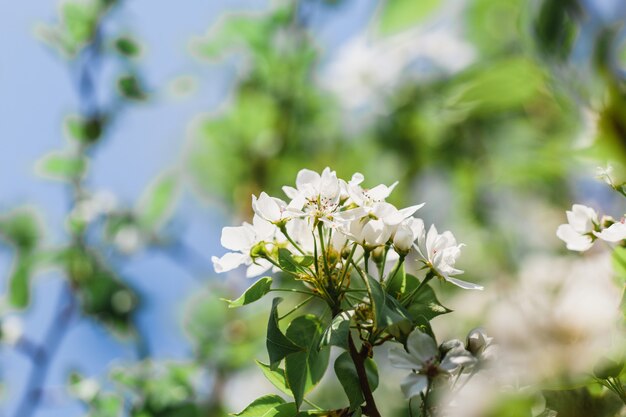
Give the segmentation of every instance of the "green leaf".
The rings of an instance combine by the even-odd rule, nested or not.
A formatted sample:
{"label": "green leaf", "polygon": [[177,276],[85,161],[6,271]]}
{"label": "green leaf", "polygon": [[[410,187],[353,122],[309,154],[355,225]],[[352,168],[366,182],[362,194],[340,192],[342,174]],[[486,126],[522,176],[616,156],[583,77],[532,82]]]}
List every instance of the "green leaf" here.
{"label": "green leaf", "polygon": [[234,308],[242,306],[249,304],[258,300],[268,293],[270,290],[272,282],[272,278],[268,277],[263,277],[257,281],[244,292],[240,297],[234,300],[221,299],[229,303],[229,308]]}
{"label": "green leaf", "polygon": [[284,403],[273,408],[269,410],[265,413],[259,417],[294,417],[297,413],[297,409],[295,403]]}
{"label": "green leaf", "polygon": [[58,180],[66,181],[84,176],[87,166],[87,158],[75,156],[64,152],[52,152],[38,161],[37,166],[37,171],[43,176]]}
{"label": "green leaf", "polygon": [[28,305],[30,298],[30,280],[34,264],[30,255],[19,254],[16,259],[10,276],[9,287],[9,301],[11,305],[17,308],[24,308]]}
{"label": "green leaf", "polygon": [[303,351],[301,352],[292,353],[286,356],[285,361],[285,373],[287,382],[294,398],[295,399],[296,407],[298,411],[302,403],[307,382],[307,367],[308,353]]}
{"label": "green leaf", "polygon": [[285,372],[282,368],[277,368],[273,370],[270,366],[259,361],[255,361],[263,373],[266,378],[278,389],[282,392],[288,395],[292,395],[291,391],[287,385]]}
{"label": "green leaf", "polygon": [[167,220],[171,215],[174,210],[178,197],[178,178],[176,174],[172,173],[168,173],[160,176],[148,188],[140,199],[138,210],[138,223],[146,230],[150,231],[160,228]]}
{"label": "green leaf", "polygon": [[621,279],[622,283],[626,283],[626,248],[618,246],[619,247],[615,247],[612,253],[612,262],[616,275]]}
{"label": "green leaf", "polygon": [[278,252],[279,252],[278,260],[280,265],[282,269],[288,272],[296,273],[300,269],[300,265],[298,263],[293,257],[291,253],[288,249],[283,248],[279,248]]}
{"label": "green leaf", "polygon": [[400,296],[405,294],[406,286],[406,272],[403,263],[399,271],[391,278],[387,281],[385,287],[386,291],[394,297],[399,298]]}
{"label": "green leaf", "polygon": [[87,42],[93,35],[95,31],[98,10],[91,4],[79,2],[67,2],[63,4],[61,11],[62,17],[67,33],[73,44],[77,44],[79,45]]}
{"label": "green leaf", "polygon": [[624,368],[624,362],[619,361],[615,361],[607,357],[602,357],[594,367],[593,370],[594,376],[601,379],[607,379],[611,377],[618,377],[621,373]]}
{"label": "green leaf", "polygon": [[291,353],[302,351],[304,349],[297,345],[284,335],[280,329],[278,323],[278,313],[277,308],[279,303],[283,301],[283,299],[279,297],[273,299],[272,307],[268,324],[267,330],[266,345],[270,361],[270,365],[271,369],[276,369],[281,360]]}
{"label": "green leaf", "polygon": [[354,314],[354,310],[349,310],[341,313],[334,317],[330,324],[323,333],[320,344],[320,348],[330,345],[338,346],[347,350],[348,348],[348,338],[350,330],[350,325],[351,319]]}
{"label": "green leaf", "polygon": [[384,4],[379,22],[380,30],[383,34],[392,34],[402,30],[408,29],[421,21],[430,15],[440,4],[440,0],[387,0]]}
{"label": "green leaf", "polygon": [[329,356],[329,349],[317,350],[322,334],[322,324],[316,316],[312,315],[305,315],[298,317],[291,322],[286,332],[286,336],[296,344],[305,348],[305,351],[298,352],[287,355],[285,359],[285,371],[287,383],[293,394],[298,410],[302,402],[305,393],[314,387],[322,378],[327,368]]}
{"label": "green leaf", "polygon": [[127,36],[123,36],[115,40],[114,46],[118,53],[128,57],[136,57],[140,55],[141,51],[141,47],[137,41],[132,38]]}
{"label": "green leaf", "polygon": [[[350,402],[350,409],[354,410],[361,405],[364,401],[357,372],[353,362],[348,352],[343,352],[336,360],[334,366],[335,372]],[[365,367],[369,385],[372,391],[376,389],[379,381],[376,363],[369,357],[365,362]]]}
{"label": "green leaf", "polygon": [[285,403],[285,402],[280,396],[276,395],[265,395],[255,400],[250,404],[242,411],[232,415],[236,416],[247,417],[257,417],[265,415],[269,411],[276,408],[278,406]]}
{"label": "green leaf", "polygon": [[[435,293],[430,284],[425,284],[415,296],[411,304],[407,308],[407,310],[413,318],[422,316],[429,320],[433,319],[434,317],[452,312],[452,310],[442,305],[437,298]],[[415,277],[411,275],[407,275],[407,291],[411,291],[419,285],[419,280]]]}
{"label": "green leaf", "polygon": [[117,82],[117,86],[118,90],[122,97],[131,100],[141,101],[146,99],[147,95],[138,79],[135,75],[129,74],[128,75],[124,75],[118,78]]}
{"label": "green leaf", "polygon": [[[477,70],[458,85],[452,89],[452,99],[449,104],[452,108],[468,109],[481,114],[490,114],[494,112],[502,112],[520,107],[536,97],[540,92],[543,86],[543,76],[536,64],[524,58],[511,58],[497,62],[489,63],[489,70]],[[501,93],[506,90],[506,94]]]}
{"label": "green leaf", "polygon": [[405,321],[410,320],[408,313],[401,307],[397,300],[385,292],[380,283],[374,278],[370,276],[368,278],[370,287],[372,292],[373,301],[372,305],[374,313],[376,331],[380,332],[393,325]]}
{"label": "green leaf", "polygon": [[104,126],[104,119],[100,117],[93,117],[86,119],[77,115],[71,115],[66,118],[65,123],[65,128],[68,135],[72,138],[80,142],[87,144],[95,143],[101,137]]}
{"label": "green leaf", "polygon": [[43,235],[41,222],[37,213],[32,209],[28,207],[23,207],[14,210],[0,217],[0,236],[21,251],[28,252],[32,251],[38,244]]}

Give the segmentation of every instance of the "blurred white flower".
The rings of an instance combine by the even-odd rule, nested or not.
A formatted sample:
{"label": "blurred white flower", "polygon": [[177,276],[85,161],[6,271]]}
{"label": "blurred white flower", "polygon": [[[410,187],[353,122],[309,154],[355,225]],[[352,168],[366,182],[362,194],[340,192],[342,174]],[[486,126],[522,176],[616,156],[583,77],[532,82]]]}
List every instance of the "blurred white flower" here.
{"label": "blurred white flower", "polygon": [[621,316],[619,309],[622,289],[614,283],[610,257],[608,254],[581,259],[540,257],[526,260],[518,284],[505,294],[489,313],[487,323],[499,345],[499,362],[512,367],[519,378],[530,383],[561,376],[572,378],[591,371],[593,366],[601,356],[616,348],[616,326]]}
{"label": "blurred white flower", "polygon": [[142,239],[141,232],[138,227],[130,225],[132,226],[125,226],[119,229],[115,235],[114,240],[114,244],[119,251],[125,254],[132,254],[136,252],[140,248],[142,243]]}
{"label": "blurred white flower", "polygon": [[8,315],[3,318],[0,324],[0,336],[2,341],[7,344],[11,346],[17,344],[23,335],[23,323],[20,317],[13,315]]}
{"label": "blurred white flower", "polygon": [[564,241],[569,250],[578,251],[586,251],[592,247],[594,239],[592,233],[597,227],[598,223],[598,217],[596,212],[592,208],[578,204],[574,204],[571,211],[566,212],[568,223],[559,226],[556,233],[558,238]]}
{"label": "blurred white flower", "polygon": [[612,165],[608,164],[604,167],[600,166],[596,168],[596,176],[597,178],[602,180],[607,184],[612,186],[613,182],[611,176],[612,175],[614,170]]}
{"label": "blurred white flower", "polygon": [[88,403],[95,398],[99,391],[101,387],[97,380],[90,378],[86,378],[81,380],[72,386],[72,390],[77,397],[81,400]]}
{"label": "blurred white flower", "polygon": [[466,349],[453,347],[446,352],[442,360],[440,360],[440,352],[433,338],[419,330],[414,330],[407,338],[406,349],[398,347],[391,348],[389,352],[389,360],[394,367],[412,371],[401,384],[402,391],[408,399],[417,396],[427,388],[430,380],[447,376],[459,367],[472,362],[474,360]]}
{"label": "blurred white flower", "polygon": [[384,98],[394,92],[396,88],[408,80],[421,80],[446,76],[459,71],[471,64],[475,58],[475,52],[472,46],[463,40],[462,35],[455,29],[457,25],[441,25],[434,27],[419,27],[390,37],[377,39],[366,35],[357,36],[340,48],[334,59],[326,68],[321,78],[322,86],[337,95],[345,109],[352,110],[370,106],[376,110],[380,107]]}

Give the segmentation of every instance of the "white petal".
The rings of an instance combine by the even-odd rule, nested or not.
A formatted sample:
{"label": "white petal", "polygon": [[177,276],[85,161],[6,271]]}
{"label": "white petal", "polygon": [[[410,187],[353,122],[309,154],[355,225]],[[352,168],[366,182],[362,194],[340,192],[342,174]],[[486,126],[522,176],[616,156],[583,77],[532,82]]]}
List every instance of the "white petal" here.
{"label": "white petal", "polygon": [[296,181],[296,185],[298,190],[302,190],[308,187],[312,187],[318,190],[321,178],[319,174],[311,170],[305,169],[301,169],[297,175]]}
{"label": "white petal", "polygon": [[404,348],[396,347],[392,347],[389,351],[389,358],[390,362],[394,367],[402,369],[415,370],[421,369],[423,365],[421,361],[417,358],[407,352]]}
{"label": "white petal", "polygon": [[407,399],[419,396],[428,386],[428,380],[426,376],[421,374],[411,373],[403,380],[401,384],[401,388],[403,392]]}
{"label": "white petal", "polygon": [[248,267],[246,273],[246,278],[252,278],[262,274],[269,270],[273,266],[270,262],[264,259],[258,259]]}
{"label": "white petal", "polygon": [[254,231],[249,225],[245,224],[243,226],[235,227],[225,227],[222,229],[221,242],[222,246],[233,251],[242,251],[250,248],[254,243]]}
{"label": "white petal", "polygon": [[425,205],[425,203],[420,204],[412,206],[398,210],[403,217],[403,219],[405,219],[413,215],[414,213]]}
{"label": "white petal", "polygon": [[608,242],[615,243],[620,241],[626,239],[626,224],[619,222],[613,224],[607,228],[598,233],[599,232],[593,233],[598,237],[603,240]]}
{"label": "white petal", "polygon": [[586,235],[582,235],[575,231],[573,227],[569,224],[561,224],[557,229],[556,235],[560,239],[566,243],[566,247],[570,250],[583,252],[591,248],[593,244],[593,241],[591,237]]}
{"label": "white petal", "polygon": [[282,189],[285,194],[286,195],[291,199],[293,199],[297,197],[299,195],[298,190],[293,187],[287,186],[283,186]]}
{"label": "white petal", "polygon": [[[264,192],[262,192],[258,199],[253,195],[252,198],[252,206],[255,213],[270,222],[274,222],[280,220],[281,218],[280,200],[274,199]],[[282,202],[285,206],[284,202]]]}
{"label": "white petal", "polygon": [[411,355],[419,360],[419,362],[424,363],[437,356],[438,352],[437,346],[433,338],[427,334],[414,329],[407,339],[407,350]]}
{"label": "white petal", "polygon": [[455,278],[447,276],[443,276],[446,281],[451,283],[464,289],[481,290],[485,289],[484,288],[483,286],[465,281]]}
{"label": "white petal", "polygon": [[364,177],[363,174],[356,172],[358,173],[354,173],[349,183],[349,185],[358,185],[364,181]]}
{"label": "white petal", "polygon": [[249,257],[241,253],[235,252],[229,252],[224,255],[220,258],[214,256],[211,258],[214,268],[215,272],[220,273],[228,271],[236,268],[243,264],[247,261],[248,258]]}

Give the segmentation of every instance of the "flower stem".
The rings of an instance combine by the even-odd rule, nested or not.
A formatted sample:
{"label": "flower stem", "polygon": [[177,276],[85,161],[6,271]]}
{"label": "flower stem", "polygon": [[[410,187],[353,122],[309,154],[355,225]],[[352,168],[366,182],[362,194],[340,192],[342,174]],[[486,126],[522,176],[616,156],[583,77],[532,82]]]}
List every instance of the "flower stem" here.
{"label": "flower stem", "polygon": [[[401,255],[393,270],[388,276],[387,284],[387,288],[391,284],[404,263],[405,257],[406,256]],[[384,282],[383,278],[381,279],[381,286]]]}
{"label": "flower stem", "polygon": [[303,250],[291,237],[287,231],[287,229],[285,225],[280,225],[280,230],[283,234],[288,240],[302,255],[306,255],[306,254]]}
{"label": "flower stem", "polygon": [[435,274],[431,271],[430,271],[418,286],[400,301],[405,306],[407,306],[412,300],[415,296],[431,279],[435,277]]}
{"label": "flower stem", "polygon": [[327,260],[327,254],[325,248],[324,242],[323,227],[321,222],[318,222],[318,230],[320,245],[321,247],[324,270],[329,280],[330,280],[330,271],[329,266]]}

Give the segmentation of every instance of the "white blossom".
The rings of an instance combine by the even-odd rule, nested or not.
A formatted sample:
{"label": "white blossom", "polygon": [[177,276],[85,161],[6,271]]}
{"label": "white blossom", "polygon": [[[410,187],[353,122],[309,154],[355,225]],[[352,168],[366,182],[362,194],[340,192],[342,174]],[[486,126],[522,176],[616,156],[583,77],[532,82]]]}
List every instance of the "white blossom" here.
{"label": "white blossom", "polygon": [[594,239],[592,233],[598,225],[598,215],[592,208],[578,204],[574,204],[571,211],[566,212],[568,223],[559,226],[556,233],[558,238],[564,241],[568,249],[581,252],[590,249],[593,244]]}
{"label": "white blossom", "polygon": [[9,345],[13,346],[19,342],[23,335],[23,324],[22,320],[18,316],[12,315],[8,315],[3,318],[0,324],[0,334],[1,340]]}
{"label": "white blossom", "polygon": [[406,348],[392,347],[389,352],[389,360],[394,367],[412,371],[401,383],[402,390],[407,398],[419,396],[428,386],[430,379],[447,376],[459,367],[474,361],[470,354],[462,348],[453,347],[447,351],[442,360],[440,352],[433,338],[419,330],[414,330],[407,338]]}
{"label": "white blossom", "polygon": [[463,271],[455,268],[456,261],[460,255],[460,251],[464,244],[457,244],[456,239],[450,231],[446,231],[441,234],[437,233],[436,226],[432,225],[426,235],[422,234],[418,238],[418,250],[427,266],[436,274],[446,281],[465,289],[474,289],[483,290],[482,286],[464,281],[453,277],[453,275],[457,275],[463,273]]}

